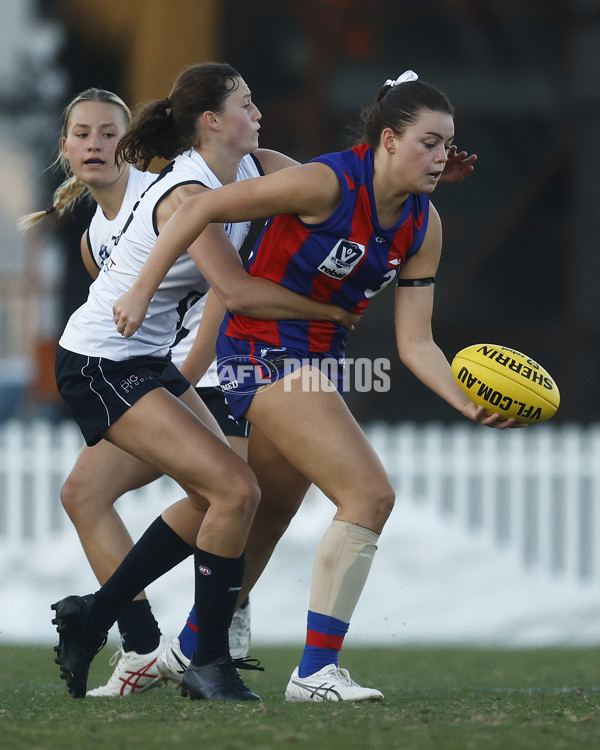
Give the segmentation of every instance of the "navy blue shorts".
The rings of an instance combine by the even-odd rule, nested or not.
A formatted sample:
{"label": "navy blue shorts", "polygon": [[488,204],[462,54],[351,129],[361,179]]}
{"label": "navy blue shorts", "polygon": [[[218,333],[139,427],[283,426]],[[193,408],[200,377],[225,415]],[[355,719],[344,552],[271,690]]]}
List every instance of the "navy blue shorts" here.
{"label": "navy blue shorts", "polygon": [[[254,396],[259,388],[271,385],[305,365],[316,367],[326,374],[335,390],[344,393],[344,373],[343,358],[335,358],[329,353],[318,353],[285,347],[277,347],[267,343],[237,339],[219,332],[216,346],[218,377],[228,405],[234,418],[238,419],[246,413]],[[306,387],[311,389],[312,383],[307,378]]]}
{"label": "navy blue shorts", "polygon": [[163,387],[178,398],[190,388],[190,384],[174,365],[169,358],[153,357],[135,357],[121,361],[76,354],[59,346],[56,357],[55,372],[58,389],[67,407],[80,429],[87,444],[91,446],[97,444],[103,437],[104,432],[138,400],[153,389]]}
{"label": "navy blue shorts", "polygon": [[248,437],[250,430],[250,425],[248,421],[242,417],[238,419],[234,418],[227,404],[224,394],[219,387],[210,387],[196,388],[196,391],[217,421],[225,436]]}

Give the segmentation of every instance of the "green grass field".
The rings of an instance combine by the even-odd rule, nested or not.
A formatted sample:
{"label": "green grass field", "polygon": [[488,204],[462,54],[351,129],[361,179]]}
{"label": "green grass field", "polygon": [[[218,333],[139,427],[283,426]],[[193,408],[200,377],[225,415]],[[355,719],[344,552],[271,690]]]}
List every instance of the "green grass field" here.
{"label": "green grass field", "polygon": [[[218,704],[185,700],[173,688],[155,689],[135,698],[72,700],[58,674],[51,647],[0,647],[0,746],[13,750],[36,750],[113,748],[117,750],[189,748],[208,750],[278,750],[283,747],[316,750],[592,750],[600,747],[600,649],[489,650],[437,648],[344,648],[343,664],[359,682],[381,689],[387,699],[382,704],[285,704],[283,691],[298,657],[298,649],[255,647],[253,653],[267,669],[264,673],[241,673],[248,684],[264,699],[262,704]],[[112,652],[108,646],[91,665],[90,686],[100,684],[110,673],[108,658]]]}

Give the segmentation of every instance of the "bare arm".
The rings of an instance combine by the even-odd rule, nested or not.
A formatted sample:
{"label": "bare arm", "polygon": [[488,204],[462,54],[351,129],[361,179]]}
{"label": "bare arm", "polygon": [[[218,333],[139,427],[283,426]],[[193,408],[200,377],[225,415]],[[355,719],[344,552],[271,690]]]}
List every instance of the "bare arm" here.
{"label": "bare arm", "polygon": [[341,188],[333,171],[324,165],[310,164],[282,170],[270,175],[238,182],[188,198],[173,214],[162,230],[134,285],[137,293],[150,299],[173,264],[196,240],[211,222],[225,223],[265,218],[277,214],[296,213],[319,221],[329,216],[340,201]]}
{"label": "bare arm", "polygon": [[351,329],[357,318],[337,307],[326,305],[296,294],[273,282],[251,277],[243,270],[236,250],[226,238],[222,227],[208,226],[211,222],[222,223],[256,219],[280,213],[301,213],[307,220],[321,221],[333,212],[340,198],[341,188],[333,171],[324,165],[312,164],[282,170],[273,175],[247,180],[190,197],[181,204],[166,223],[132,288],[114,304],[114,319],[118,329],[125,336],[132,335],[142,322],[152,296],[177,258],[187,250],[226,308],[234,312],[258,318],[295,318],[333,321]]}
{"label": "bare arm", "polygon": [[[395,294],[395,324],[398,353],[403,363],[428,387],[466,417],[480,424],[501,429],[518,426],[514,419],[504,420],[498,414],[488,415],[483,407],[478,407],[468,399],[457,385],[446,357],[434,341],[431,324],[433,309],[434,285],[419,287],[397,287]],[[436,210],[431,204],[429,223],[425,240],[419,252],[409,260],[402,270],[402,278],[421,278],[434,277],[438,268],[441,249],[441,223]]]}
{"label": "bare arm", "polygon": [[271,174],[282,169],[292,166],[298,166],[299,162],[286,155],[276,151],[268,149],[259,149],[254,154],[259,161],[265,175]]}
{"label": "bare arm", "polygon": [[[298,294],[277,283],[264,279],[250,276],[243,268],[239,255],[227,236],[222,224],[211,224],[187,250],[225,308],[233,313],[262,320],[274,320],[293,319],[329,321],[351,330],[360,317],[336,305],[319,302],[307,296]],[[138,293],[135,285],[114,303],[113,310],[117,330],[126,337],[131,336],[141,325],[147,312],[150,299]]]}
{"label": "bare arm", "polygon": [[88,230],[86,229],[83,234],[80,243],[80,250],[83,263],[90,276],[95,280],[99,274],[99,269],[94,262],[87,243],[88,234]]}
{"label": "bare arm", "polygon": [[[190,382],[198,383],[207,370],[215,357],[216,341],[220,325],[227,310],[212,289],[207,294],[205,307],[197,333],[192,347],[180,369]],[[299,162],[279,152],[267,149],[258,149],[254,154],[257,158],[265,175],[273,173],[291,166],[298,166]]]}
{"label": "bare arm", "polygon": [[180,369],[183,375],[193,384],[198,383],[214,359],[219,328],[226,311],[213,290],[209,290],[206,299],[206,303],[193,345]]}

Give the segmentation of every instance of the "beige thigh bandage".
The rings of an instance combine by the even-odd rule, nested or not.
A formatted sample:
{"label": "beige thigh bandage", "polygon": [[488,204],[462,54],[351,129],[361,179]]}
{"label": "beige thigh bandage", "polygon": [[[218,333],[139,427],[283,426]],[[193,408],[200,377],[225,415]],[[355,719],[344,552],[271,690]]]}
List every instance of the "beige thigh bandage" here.
{"label": "beige thigh bandage", "polygon": [[309,610],[334,617],[344,622],[349,622],[365,584],[377,546],[379,534],[361,526],[341,521],[334,521],[324,535],[317,551],[314,563]]}

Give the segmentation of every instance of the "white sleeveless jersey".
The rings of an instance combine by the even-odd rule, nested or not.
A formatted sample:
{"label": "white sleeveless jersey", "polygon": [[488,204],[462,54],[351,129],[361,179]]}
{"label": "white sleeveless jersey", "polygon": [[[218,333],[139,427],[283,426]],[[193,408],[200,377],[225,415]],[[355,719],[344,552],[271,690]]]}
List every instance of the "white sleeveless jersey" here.
{"label": "white sleeveless jersey", "polygon": [[[110,256],[103,264],[99,276],[90,287],[88,299],[70,318],[59,342],[62,347],[76,353],[118,361],[137,356],[167,356],[178,334],[183,329],[190,331],[173,349],[173,361],[180,366],[192,345],[203,308],[200,304],[208,290],[208,284],[188,254],[184,253],[170,269],[150,303],[147,314],[140,328],[128,339],[118,333],[113,320],[113,303],[131,288],[152,248],[158,235],[156,224],[156,208],[161,199],[178,187],[189,184],[200,184],[209,188],[221,187],[220,183],[199,153],[192,149],[179,156],[167,166],[139,200],[114,243]],[[225,226],[227,233],[235,247],[239,250],[249,230],[250,222],[242,222]],[[238,169],[237,180],[258,176],[262,173],[255,158],[248,154],[242,160]]]}
{"label": "white sleeveless jersey", "polygon": [[87,233],[87,246],[92,259],[96,266],[100,268],[102,264],[109,256],[114,242],[132,211],[135,204],[146,189],[159,176],[155,173],[143,172],[130,166],[126,189],[120,209],[116,217],[112,220],[107,219],[99,204],[89,225]]}

